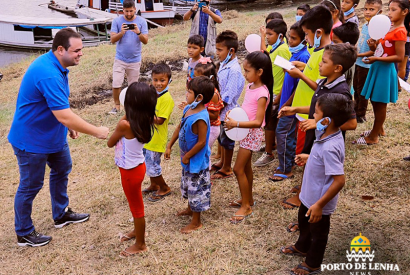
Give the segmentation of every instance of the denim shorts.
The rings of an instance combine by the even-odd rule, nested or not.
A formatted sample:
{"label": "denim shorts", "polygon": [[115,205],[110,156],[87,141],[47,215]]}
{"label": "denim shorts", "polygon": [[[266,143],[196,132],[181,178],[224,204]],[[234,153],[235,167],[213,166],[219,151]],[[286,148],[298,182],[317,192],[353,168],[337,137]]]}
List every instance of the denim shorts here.
{"label": "denim shorts", "polygon": [[157,177],[162,175],[161,160],[162,153],[151,151],[144,148],[143,153],[145,157],[146,169],[146,174],[150,177]]}
{"label": "denim shorts", "polygon": [[233,150],[235,145],[235,141],[231,140],[226,134],[223,124],[220,125],[221,128],[219,138],[218,136],[218,141],[220,145],[224,148],[228,150]]}

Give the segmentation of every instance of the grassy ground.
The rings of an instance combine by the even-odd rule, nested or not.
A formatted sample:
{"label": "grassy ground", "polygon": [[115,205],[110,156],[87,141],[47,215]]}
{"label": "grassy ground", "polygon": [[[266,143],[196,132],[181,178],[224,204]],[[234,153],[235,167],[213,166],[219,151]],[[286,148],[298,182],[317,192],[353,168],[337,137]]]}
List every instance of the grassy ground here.
{"label": "grassy ground", "polygon": [[[285,226],[297,218],[297,210],[283,210],[278,202],[289,195],[291,187],[300,183],[302,170],[298,168],[294,179],[276,183],[267,180],[277,162],[268,167],[254,169],[255,176],[254,193],[257,204],[254,208],[254,216],[243,224],[232,226],[228,220],[235,210],[227,207],[227,202],[240,196],[235,178],[215,182],[212,191],[212,208],[203,215],[204,228],[189,235],[181,235],[178,230],[189,222],[187,218],[178,218],[174,214],[187,205],[179,198],[180,168],[177,148],[174,149],[171,161],[163,161],[164,177],[173,190],[173,194],[160,203],[145,202],[149,252],[143,255],[125,260],[118,257],[119,252],[128,245],[119,243],[118,236],[132,227],[128,205],[121,187],[119,173],[113,161],[114,151],[106,147],[106,142],[84,135],[79,140],[69,140],[73,161],[73,170],[70,176],[69,192],[71,204],[75,211],[85,211],[92,214],[89,222],[56,230],[53,226],[48,188],[48,175],[45,181],[45,186],[34,201],[33,218],[37,231],[53,236],[53,241],[49,245],[39,248],[17,248],[13,224],[13,201],[19,178],[17,163],[6,137],[12,120],[18,88],[25,70],[35,57],[31,59],[11,66],[1,72],[6,76],[0,83],[0,180],[0,248],[1,274],[287,274],[288,270],[299,263],[301,259],[282,256],[278,250],[281,246],[296,242],[297,234],[286,233]],[[370,240],[376,256],[374,262],[386,262],[400,264],[400,274],[410,274],[409,238],[407,233],[410,229],[410,211],[407,205],[410,191],[408,183],[409,165],[400,159],[410,153],[407,92],[401,92],[398,103],[389,105],[386,125],[387,137],[382,138],[379,145],[368,147],[358,147],[350,144],[362,131],[371,128],[373,116],[369,110],[367,123],[359,125],[357,131],[347,133],[345,169],[348,182],[341,193],[337,212],[333,215],[328,247],[325,256],[325,263],[347,263],[346,253],[353,238],[361,232]],[[117,122],[117,117],[104,115],[111,107],[109,100],[98,100],[101,90],[110,89],[111,73],[115,47],[107,45],[84,50],[85,54],[79,66],[71,68],[70,80],[73,102],[89,102],[93,97],[98,104],[85,105],[74,111],[91,123],[107,125],[113,130]],[[149,45],[143,47],[144,63],[186,58],[185,47],[190,23],[151,31]],[[240,40],[257,31],[268,11],[257,11],[238,14],[232,11],[224,14],[225,21],[218,26],[218,30],[230,29],[237,30]],[[174,73],[171,89],[175,101],[180,102],[184,97],[185,73]],[[289,24],[294,22],[294,6],[277,10],[282,13]],[[170,136],[181,113],[176,107],[171,119]],[[376,198],[371,201],[362,201],[361,195],[371,195]],[[260,155],[254,154],[254,161]],[[373,272],[370,274],[389,274]]]}

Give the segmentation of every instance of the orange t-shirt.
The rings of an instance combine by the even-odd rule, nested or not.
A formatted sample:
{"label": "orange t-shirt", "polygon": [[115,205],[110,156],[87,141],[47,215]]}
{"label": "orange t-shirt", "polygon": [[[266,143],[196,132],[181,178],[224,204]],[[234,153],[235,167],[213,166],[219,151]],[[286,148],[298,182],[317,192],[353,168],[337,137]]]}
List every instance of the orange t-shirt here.
{"label": "orange t-shirt", "polygon": [[407,40],[407,31],[405,27],[403,26],[404,27],[400,27],[388,32],[384,38],[379,40],[381,45],[382,45],[383,49],[383,54],[379,55],[384,57],[389,56],[396,55],[395,46],[395,41],[402,41],[406,42]]}

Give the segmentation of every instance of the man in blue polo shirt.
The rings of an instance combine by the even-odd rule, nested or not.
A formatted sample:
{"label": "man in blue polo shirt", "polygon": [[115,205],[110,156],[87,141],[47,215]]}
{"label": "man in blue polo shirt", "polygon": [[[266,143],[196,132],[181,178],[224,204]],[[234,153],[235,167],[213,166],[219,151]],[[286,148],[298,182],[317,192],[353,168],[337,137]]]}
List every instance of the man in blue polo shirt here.
{"label": "man in blue polo shirt", "polygon": [[142,44],[148,44],[148,28],[146,20],[140,16],[136,16],[136,9],[134,0],[123,0],[123,11],[124,15],[116,18],[112,21],[111,36],[111,43],[117,43],[116,52],[113,68],[113,96],[115,107],[108,113],[113,114],[117,114],[120,110],[120,105],[119,96],[124,79],[126,73],[128,86],[139,79],[141,63],[141,54]]}
{"label": "man in blue polo shirt", "polygon": [[204,39],[205,43],[204,48],[205,48],[204,53],[207,56],[216,56],[216,38],[217,36],[216,23],[222,23],[223,19],[220,11],[211,7],[210,6],[210,0],[208,1],[201,1],[195,4],[192,9],[186,12],[182,18],[186,21],[192,19],[191,29],[190,33],[190,37],[194,35],[201,35]]}
{"label": "man in blue polo shirt", "polygon": [[74,139],[78,138],[80,132],[104,139],[108,136],[109,131],[108,127],[97,127],[89,124],[71,111],[69,103],[68,67],[78,65],[82,54],[82,43],[81,36],[70,28],[59,30],[54,39],[51,51],[39,57],[30,65],[23,78],[18,95],[15,114],[8,137],[18,161],[20,176],[20,182],[16,193],[14,206],[15,214],[15,229],[19,246],[41,246],[47,244],[51,241],[51,237],[36,232],[31,219],[32,205],[34,199],[43,186],[46,164],[51,168],[49,181],[52,206],[52,213],[56,228],[60,228],[68,224],[83,222],[89,219],[89,214],[79,214],[74,212],[68,207],[69,201],[67,193],[68,176],[72,167],[72,163],[69,148],[67,142],[67,133]]}

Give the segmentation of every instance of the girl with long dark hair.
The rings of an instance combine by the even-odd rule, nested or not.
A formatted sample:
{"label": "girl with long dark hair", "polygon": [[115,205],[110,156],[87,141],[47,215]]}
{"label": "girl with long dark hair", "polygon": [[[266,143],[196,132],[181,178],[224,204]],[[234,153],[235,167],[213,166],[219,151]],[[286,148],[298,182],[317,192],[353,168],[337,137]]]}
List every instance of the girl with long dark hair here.
{"label": "girl with long dark hair", "polygon": [[119,167],[123,189],[128,201],[131,212],[134,219],[134,229],[126,234],[128,240],[136,239],[135,244],[122,251],[119,257],[128,257],[147,250],[145,242],[145,227],[144,208],[141,187],[146,171],[143,152],[143,146],[151,140],[153,134],[154,128],[155,109],[157,101],[157,93],[155,88],[145,83],[135,82],[130,85],[127,90],[124,103],[125,115],[118,123],[114,132],[107,143],[108,147],[115,147],[115,163]]}

